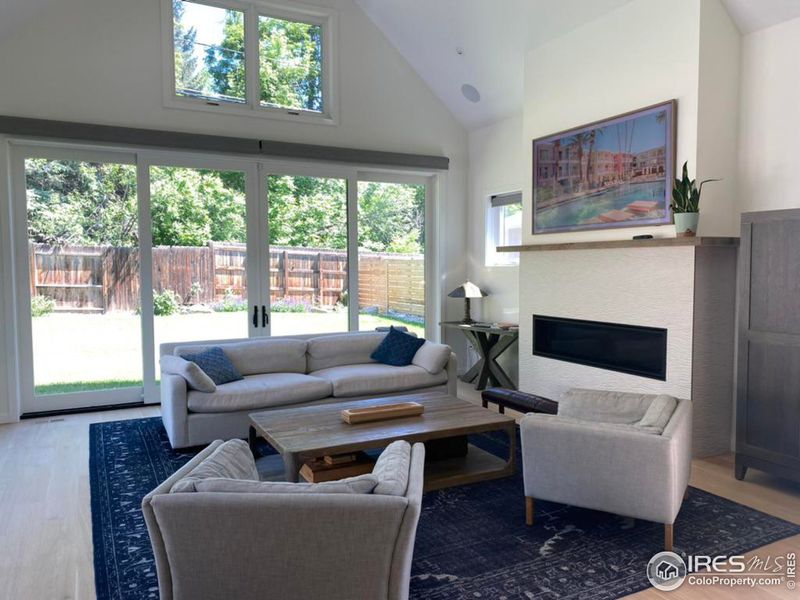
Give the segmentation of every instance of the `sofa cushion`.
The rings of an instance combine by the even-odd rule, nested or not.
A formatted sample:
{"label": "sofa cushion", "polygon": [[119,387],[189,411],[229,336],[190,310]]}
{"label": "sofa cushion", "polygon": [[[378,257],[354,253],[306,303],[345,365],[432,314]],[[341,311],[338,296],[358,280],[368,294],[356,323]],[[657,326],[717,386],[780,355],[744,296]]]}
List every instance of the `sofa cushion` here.
{"label": "sofa cushion", "polygon": [[216,385],[212,379],[195,363],[178,356],[169,355],[165,355],[160,358],[161,372],[180,376],[186,381],[188,388],[204,392],[214,392],[216,389]]}
{"label": "sofa cushion", "polygon": [[204,393],[190,390],[187,397],[188,408],[192,412],[210,413],[249,410],[293,404],[321,399],[331,395],[332,385],[328,380],[303,374],[293,373],[270,373],[246,376],[243,380],[217,386],[215,393]]}
{"label": "sofa cushion", "polygon": [[655,396],[650,394],[627,393],[623,392],[572,388],[566,392],[558,402],[558,415],[592,422],[626,424],[637,424],[645,414]]}
{"label": "sofa cushion", "polygon": [[[239,372],[243,375],[251,375],[267,373],[306,373],[306,354],[307,344],[305,340],[291,339],[261,339],[259,340],[245,340],[238,342],[218,344],[224,351]],[[188,344],[175,347],[174,354],[181,356],[190,353],[200,352],[210,346]]]}
{"label": "sofa cushion", "polygon": [[353,333],[329,335],[312,338],[308,340],[308,371],[312,372],[336,366],[375,363],[371,355],[387,334],[386,332],[359,332]]}
{"label": "sofa cushion", "polygon": [[207,492],[250,493],[283,494],[291,493],[295,494],[324,493],[353,494],[371,494],[378,484],[378,479],[373,475],[367,474],[360,476],[322,483],[301,483],[239,480],[222,478],[210,478],[196,483],[196,491]]}
{"label": "sofa cushion", "polygon": [[431,374],[436,374],[442,371],[446,366],[449,360],[452,350],[448,345],[426,341],[417,351],[412,360],[412,364],[423,368]]}
{"label": "sofa cushion", "polygon": [[407,441],[399,440],[388,445],[377,460],[372,473],[377,479],[377,485],[372,492],[376,494],[399,496],[405,495],[408,484],[411,455],[411,445]]}
{"label": "sofa cushion", "polygon": [[645,414],[636,426],[642,428],[653,428],[661,434],[669,422],[677,406],[677,401],[674,397],[662,394],[655,397],[651,403]]}
{"label": "sofa cushion", "polygon": [[212,346],[201,352],[185,354],[180,355],[186,360],[193,362],[217,385],[241,380],[242,376],[221,348],[216,346]]}
{"label": "sofa cushion", "polygon": [[370,356],[373,360],[381,363],[394,366],[406,366],[411,364],[416,353],[425,342],[424,340],[403,332],[390,326],[390,330],[375,350]]}
{"label": "sofa cushion", "polygon": [[193,469],[184,477],[175,483],[169,493],[188,492],[197,491],[197,485],[200,481],[211,478],[224,478],[228,479],[258,481],[258,473],[252,453],[247,443],[242,440],[234,439],[221,444],[214,452]]}
{"label": "sofa cushion", "polygon": [[333,396],[341,397],[359,396],[369,394],[378,395],[384,393],[396,392],[440,385],[447,381],[447,371],[441,371],[437,374],[432,374],[420,367],[413,365],[398,367],[377,363],[371,364],[344,365],[312,372],[311,375],[327,380],[333,385]]}

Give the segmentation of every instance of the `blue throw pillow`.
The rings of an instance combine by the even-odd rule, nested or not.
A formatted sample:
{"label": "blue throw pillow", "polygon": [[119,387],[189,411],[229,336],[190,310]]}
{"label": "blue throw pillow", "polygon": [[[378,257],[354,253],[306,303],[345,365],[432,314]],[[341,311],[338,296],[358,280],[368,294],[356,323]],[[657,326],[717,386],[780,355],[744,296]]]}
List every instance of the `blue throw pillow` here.
{"label": "blue throw pillow", "polygon": [[193,362],[212,379],[215,384],[218,385],[243,379],[243,377],[238,371],[233,364],[220,347],[211,347],[202,352],[194,354],[183,354],[182,356],[185,360]]}
{"label": "blue throw pillow", "polygon": [[414,356],[421,346],[425,344],[425,339],[416,337],[391,327],[388,333],[376,349],[371,355],[371,358],[381,363],[393,366],[406,366],[411,364]]}

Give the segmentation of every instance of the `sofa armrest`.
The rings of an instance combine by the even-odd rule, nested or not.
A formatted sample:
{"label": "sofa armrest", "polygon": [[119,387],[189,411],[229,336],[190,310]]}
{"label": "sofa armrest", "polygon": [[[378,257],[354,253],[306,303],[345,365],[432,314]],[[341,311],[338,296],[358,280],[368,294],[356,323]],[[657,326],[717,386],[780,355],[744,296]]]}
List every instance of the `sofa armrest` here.
{"label": "sofa armrest", "polygon": [[451,352],[451,353],[445,368],[448,376],[447,383],[448,393],[453,396],[457,396],[458,369],[457,356],[455,353]]}
{"label": "sofa armrest", "polygon": [[525,496],[570,504],[663,523],[672,523],[677,515],[684,490],[681,462],[683,454],[679,439],[640,431],[623,425],[594,423],[571,418],[530,413],[520,421]]}
{"label": "sofa armrest", "polygon": [[180,376],[162,371],[160,384],[162,421],[166,430],[172,447],[177,448],[186,447],[190,445],[188,430],[188,391],[186,380]]}

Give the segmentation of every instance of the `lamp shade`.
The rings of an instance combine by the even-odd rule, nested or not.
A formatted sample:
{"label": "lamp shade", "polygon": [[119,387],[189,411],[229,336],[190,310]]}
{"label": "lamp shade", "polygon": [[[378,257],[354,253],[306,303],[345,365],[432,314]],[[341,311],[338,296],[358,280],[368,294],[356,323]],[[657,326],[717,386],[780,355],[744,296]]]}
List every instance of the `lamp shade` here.
{"label": "lamp shade", "polygon": [[449,297],[458,298],[478,298],[487,296],[488,294],[477,286],[469,281],[467,281],[451,291],[448,295]]}

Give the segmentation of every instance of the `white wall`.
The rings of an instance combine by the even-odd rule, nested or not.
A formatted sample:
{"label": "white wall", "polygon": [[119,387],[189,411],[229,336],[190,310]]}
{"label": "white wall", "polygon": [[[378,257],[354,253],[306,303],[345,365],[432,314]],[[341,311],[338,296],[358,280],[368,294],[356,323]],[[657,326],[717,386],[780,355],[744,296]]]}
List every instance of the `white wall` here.
{"label": "white wall", "polygon": [[708,236],[739,236],[739,178],[737,162],[739,129],[739,101],[741,46],[741,35],[725,9],[718,0],[702,0],[700,4],[699,75],[698,98],[696,175],[699,181],[708,178],[723,179],[703,186],[701,201],[701,214],[698,234]]}
{"label": "white wall", "polygon": [[[697,157],[697,131],[700,13],[699,0],[636,0],[543,46],[531,50],[525,59],[524,103],[525,166],[532,163],[532,140],[553,133],[674,98],[678,100],[677,159],[679,165],[686,160],[695,166]],[[533,236],[531,232],[531,199],[532,169],[525,167],[523,238],[524,243],[551,243],[611,239],[629,239],[638,233],[650,233],[659,237],[674,237],[674,226],[614,229],[585,232],[552,234]]]}
{"label": "white wall", "polygon": [[797,148],[800,137],[800,43],[800,18],[743,37],[741,81],[741,113],[738,163],[741,188],[741,207],[744,212],[800,207],[800,165]]}
{"label": "white wall", "polygon": [[[522,123],[522,113],[469,132],[469,199],[467,243],[467,274],[470,279],[491,295],[473,303],[474,317],[487,321],[519,322],[519,268],[515,266],[501,266],[487,267],[485,263],[486,241],[486,218],[488,199],[493,194],[522,190],[524,177]],[[518,353],[515,345],[501,356],[500,363],[514,380],[517,376]]]}
{"label": "white wall", "polygon": [[[163,107],[160,0],[63,0],[0,42],[0,114],[257,138],[304,143],[448,156],[452,160],[444,182],[445,197],[441,199],[440,282],[445,291],[461,283],[465,276],[466,210],[468,157],[466,131],[352,0],[310,0],[337,10],[339,26],[338,79],[340,122],[338,126],[292,123],[256,117],[227,115]],[[460,318],[460,306],[447,302],[445,318]],[[461,336],[451,334],[446,340],[461,348]]]}

